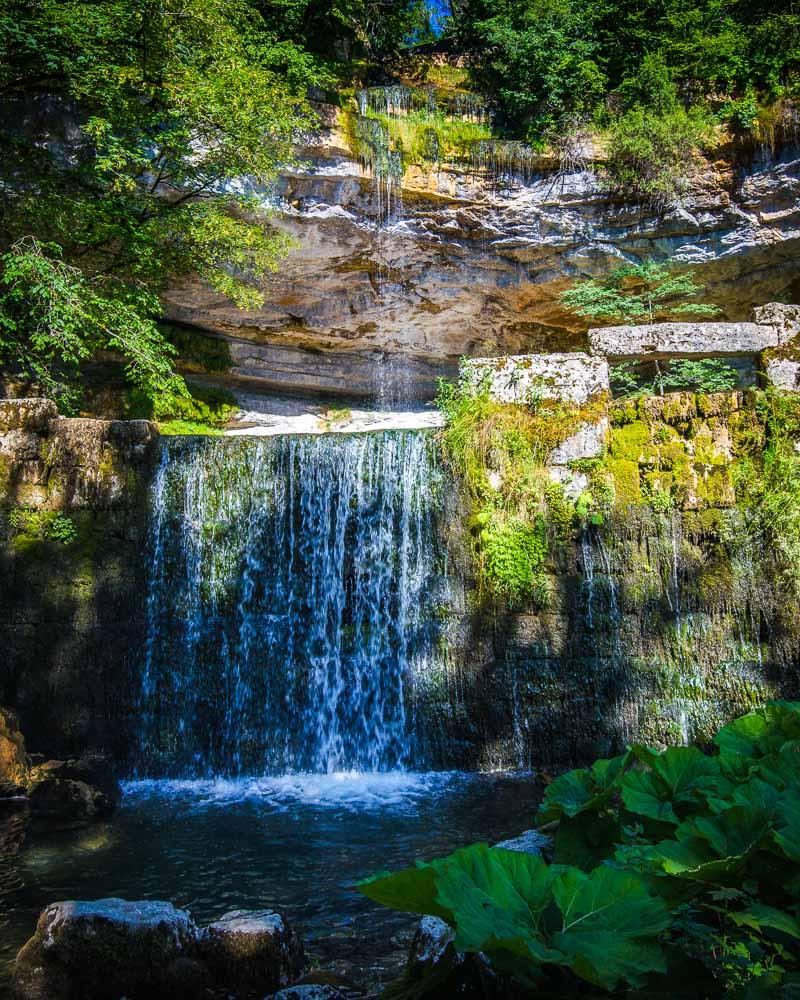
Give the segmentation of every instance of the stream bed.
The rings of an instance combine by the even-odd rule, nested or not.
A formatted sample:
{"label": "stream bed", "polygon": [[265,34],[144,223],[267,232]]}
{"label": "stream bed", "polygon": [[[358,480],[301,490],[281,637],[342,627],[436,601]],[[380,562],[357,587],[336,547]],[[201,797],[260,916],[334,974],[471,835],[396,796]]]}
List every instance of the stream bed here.
{"label": "stream bed", "polygon": [[0,996],[7,987],[15,953],[34,931],[40,910],[53,901],[117,896],[129,899],[165,899],[188,909],[201,925],[235,908],[275,908],[284,913],[303,937],[311,964],[344,974],[371,988],[388,982],[401,972],[416,917],[383,909],[354,892],[353,883],[377,871],[404,867],[480,840],[490,843],[517,835],[531,827],[541,790],[531,774],[396,773],[303,775],[274,778],[186,781],[153,780],[125,783],[123,805],[113,821],[78,831],[33,835],[22,810],[0,812]]}

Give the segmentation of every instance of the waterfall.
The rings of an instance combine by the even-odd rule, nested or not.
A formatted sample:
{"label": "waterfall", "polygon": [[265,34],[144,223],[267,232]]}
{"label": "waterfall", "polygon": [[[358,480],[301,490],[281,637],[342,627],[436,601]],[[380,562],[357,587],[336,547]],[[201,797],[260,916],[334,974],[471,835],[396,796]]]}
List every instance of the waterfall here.
{"label": "waterfall", "polygon": [[418,763],[413,718],[414,677],[425,673],[436,648],[437,610],[442,605],[444,582],[437,570],[435,536],[442,490],[431,437],[423,432],[223,439],[166,438],[150,496],[148,629],[139,699],[137,774],[193,776],[401,769]]}

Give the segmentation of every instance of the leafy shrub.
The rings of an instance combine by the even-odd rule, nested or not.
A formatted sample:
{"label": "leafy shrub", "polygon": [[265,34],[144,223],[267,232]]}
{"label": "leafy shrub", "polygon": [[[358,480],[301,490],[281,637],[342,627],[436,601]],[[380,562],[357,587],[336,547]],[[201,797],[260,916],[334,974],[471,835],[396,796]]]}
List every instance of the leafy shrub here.
{"label": "leafy shrub", "polygon": [[660,362],[654,367],[647,363],[624,362],[611,366],[610,379],[614,396],[619,399],[630,398],[651,394],[661,394],[665,392],[689,390],[704,393],[724,392],[735,388],[739,382],[739,375],[736,369],[723,359],[708,359],[695,360],[685,359],[666,364]]}
{"label": "leafy shrub", "polygon": [[685,316],[714,316],[720,311],[716,305],[696,301],[705,288],[695,282],[691,270],[676,271],[670,261],[646,260],[638,264],[626,264],[616,268],[605,278],[579,281],[559,296],[562,304],[578,315],[594,320],[649,323]]}
{"label": "leafy shrub", "polygon": [[[480,844],[393,875],[381,874],[358,885],[363,895],[394,908],[438,916],[455,928],[457,950],[485,953],[497,971],[510,973],[529,988],[552,990],[564,972],[608,991],[624,985],[699,997],[743,990],[746,996],[776,995],[775,990],[798,988],[800,974],[800,703],[774,702],[721,728],[709,754],[695,747],[674,747],[660,753],[638,745],[621,755],[560,776],[549,785],[537,815],[539,825],[553,832],[553,862]],[[578,991],[563,988],[560,996]]]}
{"label": "leafy shrub", "polygon": [[607,157],[607,177],[612,188],[638,197],[659,207],[665,208],[679,201],[683,193],[687,190],[693,171],[693,163],[710,134],[709,122],[701,114],[678,108],[666,114],[635,107],[616,120],[612,125]]}

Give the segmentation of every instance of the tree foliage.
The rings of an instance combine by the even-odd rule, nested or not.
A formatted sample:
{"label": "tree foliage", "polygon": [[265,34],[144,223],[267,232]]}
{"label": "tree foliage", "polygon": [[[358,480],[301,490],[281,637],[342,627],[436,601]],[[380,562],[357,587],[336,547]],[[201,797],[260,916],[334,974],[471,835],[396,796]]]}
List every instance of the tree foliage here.
{"label": "tree foliage", "polygon": [[561,295],[561,302],[576,314],[592,320],[651,323],[683,316],[715,316],[720,311],[715,305],[685,299],[695,299],[704,291],[703,286],[696,283],[690,271],[677,271],[669,261],[660,263],[648,260],[640,264],[625,264],[615,269],[605,278],[579,281]]}
{"label": "tree foliage", "polygon": [[455,5],[450,31],[459,48],[467,53],[478,80],[492,93],[508,127],[527,138],[535,138],[547,124],[579,109],[604,122],[619,103],[664,112],[665,81],[672,81],[675,98],[685,106],[708,97],[738,97],[750,87],[776,98],[793,84],[800,61],[800,14],[791,2],[766,3],[761,0],[703,0],[690,4],[682,0],[551,0],[539,4],[524,0],[465,0]]}
{"label": "tree foliage", "polygon": [[121,353],[135,382],[157,393],[180,386],[171,373],[170,354],[154,327],[159,292],[173,279],[194,272],[241,307],[252,307],[262,300],[257,284],[275,266],[287,247],[286,237],[270,229],[263,202],[231,182],[244,177],[251,191],[259,191],[293,155],[293,143],[309,120],[303,91],[318,70],[305,50],[280,39],[246,0],[34,0],[2,0],[0,7],[0,96],[6,108],[0,159],[3,250],[0,307],[3,357],[47,382],[61,379],[101,346]]}

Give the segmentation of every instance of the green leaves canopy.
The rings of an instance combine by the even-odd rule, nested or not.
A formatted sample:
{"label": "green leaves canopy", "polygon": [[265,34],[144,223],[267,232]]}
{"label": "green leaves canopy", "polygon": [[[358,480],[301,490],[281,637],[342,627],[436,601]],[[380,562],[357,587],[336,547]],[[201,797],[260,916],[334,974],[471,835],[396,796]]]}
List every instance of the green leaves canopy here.
{"label": "green leaves canopy", "polygon": [[[0,0],[0,97],[19,114],[8,114],[0,152],[2,227],[5,237],[0,294],[0,360],[53,384],[101,346],[123,355],[135,380],[154,394],[179,386],[171,372],[170,354],[153,328],[160,290],[181,275],[195,273],[241,307],[255,307],[262,299],[257,283],[276,266],[289,243],[268,225],[265,199],[254,197],[292,156],[293,143],[310,121],[303,91],[318,71],[307,53],[276,36],[247,0],[101,0],[87,3],[80,0]],[[23,305],[26,287],[33,306],[29,317]]]}

